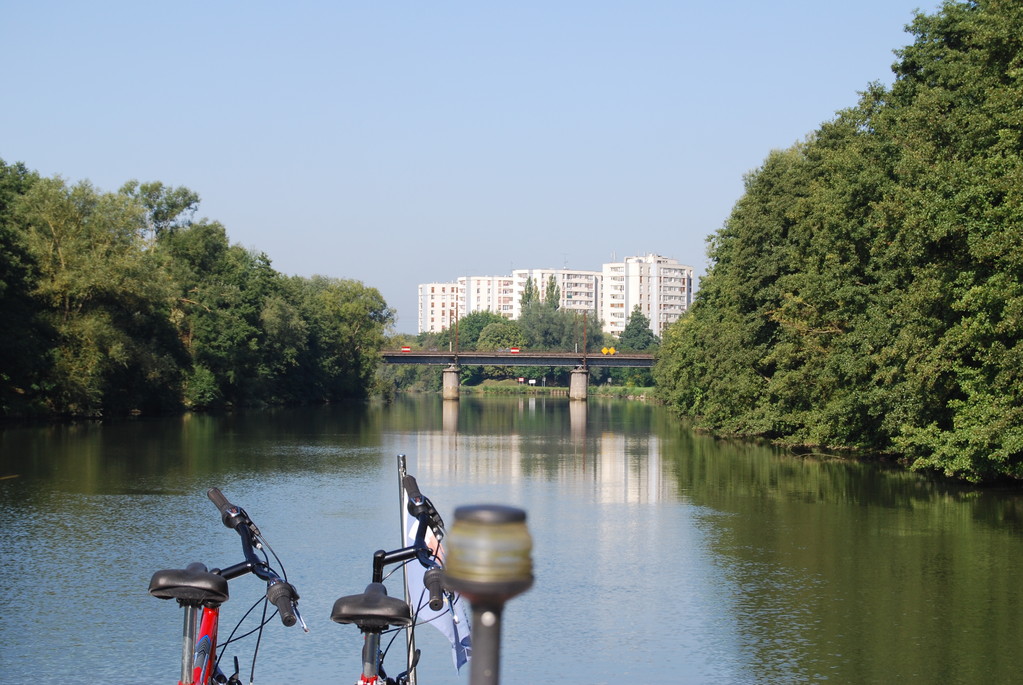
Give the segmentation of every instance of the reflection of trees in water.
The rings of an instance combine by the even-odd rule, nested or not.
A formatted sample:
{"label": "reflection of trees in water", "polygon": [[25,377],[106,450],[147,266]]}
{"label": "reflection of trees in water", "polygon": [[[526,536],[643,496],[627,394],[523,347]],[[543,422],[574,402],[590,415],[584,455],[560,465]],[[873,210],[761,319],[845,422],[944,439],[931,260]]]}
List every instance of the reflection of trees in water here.
{"label": "reflection of trees in water", "polygon": [[839,460],[805,459],[767,446],[719,440],[693,434],[681,434],[665,460],[685,497],[715,513],[705,517],[705,528],[724,581],[735,590],[730,608],[766,683],[827,677],[842,682],[881,682],[901,677],[962,682],[985,678],[988,660],[1004,660],[1022,633],[1021,598],[1014,586],[1019,553],[1005,538],[1018,539],[1020,495],[961,487],[881,464]]}

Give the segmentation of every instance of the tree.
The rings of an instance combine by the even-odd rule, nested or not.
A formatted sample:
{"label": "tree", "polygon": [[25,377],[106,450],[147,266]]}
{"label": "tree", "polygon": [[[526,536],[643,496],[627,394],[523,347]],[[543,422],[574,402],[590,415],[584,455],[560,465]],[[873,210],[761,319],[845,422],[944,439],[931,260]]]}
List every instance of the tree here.
{"label": "tree", "polygon": [[34,295],[35,262],[27,246],[24,223],[15,215],[15,205],[39,178],[37,174],[30,171],[22,163],[10,165],[0,160],[0,318],[6,332],[0,338],[0,417],[31,413],[41,400],[41,384],[50,362],[49,357],[52,334],[44,319],[43,305]]}
{"label": "tree", "polygon": [[365,397],[371,387],[388,327],[393,324],[394,314],[376,289],[368,287],[358,281],[316,276],[296,282],[304,291],[304,304],[306,315],[311,323],[311,336],[310,347],[316,358],[315,380],[324,400]]}
{"label": "tree", "polygon": [[527,277],[523,292],[520,298],[520,307],[524,310],[532,303],[539,301],[539,291],[537,286],[532,277]]}
{"label": "tree", "polygon": [[650,320],[642,312],[639,305],[636,304],[619,338],[618,345],[621,351],[640,352],[655,348],[659,345],[659,339],[653,333],[650,326]]}
{"label": "tree", "polygon": [[185,187],[169,188],[160,182],[140,183],[134,179],[124,184],[119,192],[138,201],[145,210],[145,225],[154,237],[158,237],[162,232],[174,230],[190,225],[200,201],[199,195]]}
{"label": "tree", "polygon": [[555,309],[559,309],[560,305],[560,296],[561,298],[560,288],[557,283],[555,276],[551,273],[546,284],[543,301],[548,308]]}
{"label": "tree", "polygon": [[710,240],[711,265],[690,312],[667,331],[655,373],[665,401],[718,432],[760,435],[791,443],[859,448],[902,455],[911,465],[974,481],[1023,477],[1023,272],[1023,200],[1017,180],[1023,176],[1023,84],[1015,77],[1023,50],[1023,8],[1017,3],[990,0],[983,2],[946,2],[936,15],[918,14],[910,28],[915,43],[900,51],[892,89],[872,84],[857,103],[790,150],[772,152],[761,168],[747,177],[745,191],[726,223]]}
{"label": "tree", "polygon": [[525,345],[526,339],[519,325],[514,322],[506,320],[489,324],[481,333],[477,347],[481,351],[491,351],[504,350]]}
{"label": "tree", "polygon": [[105,412],[122,413],[135,409],[158,410],[172,407],[178,394],[180,361],[183,353],[168,316],[173,289],[168,272],[141,233],[143,209],[134,199],[120,194],[101,193],[85,181],[69,187],[61,178],[37,180],[18,201],[18,213],[26,227],[26,245],[39,271],[34,293],[46,305],[49,322],[58,335],[48,382],[53,386],[50,401],[54,412],[97,416]]}
{"label": "tree", "polygon": [[[519,347],[526,344],[526,338],[520,326],[515,322],[504,320],[503,321],[490,323],[480,334],[477,349],[481,351],[490,351],[507,350],[513,347]],[[480,373],[481,378],[507,378],[517,374],[516,367],[500,366],[484,366]]]}
{"label": "tree", "polygon": [[[623,352],[643,352],[656,349],[660,343],[659,339],[655,336],[650,328],[650,322],[637,305],[633,310],[617,342],[618,349]],[[647,387],[653,385],[653,379],[652,372],[648,369],[624,368],[609,369],[609,374],[614,382],[625,385]]]}
{"label": "tree", "polygon": [[463,350],[477,349],[478,341],[483,330],[490,325],[496,323],[504,323],[508,321],[505,317],[493,312],[481,310],[466,315],[458,320],[457,324],[458,330],[459,348]]}
{"label": "tree", "polygon": [[52,414],[103,416],[206,408],[324,401],[366,396],[372,384],[384,333],[394,317],[376,290],[342,279],[287,279],[274,270],[267,255],[230,244],[223,225],[205,220],[192,222],[199,196],[188,189],[130,181],[117,193],[101,192],[85,181],[70,185],[60,178],[41,179],[22,165],[8,166],[0,160],[0,312],[7,327],[0,343],[0,412],[4,415]]}

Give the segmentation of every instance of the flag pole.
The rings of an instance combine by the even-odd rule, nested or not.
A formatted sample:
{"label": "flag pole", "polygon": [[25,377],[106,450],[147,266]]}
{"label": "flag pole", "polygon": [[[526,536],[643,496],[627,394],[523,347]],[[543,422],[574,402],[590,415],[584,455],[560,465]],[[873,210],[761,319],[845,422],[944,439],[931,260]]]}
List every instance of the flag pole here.
{"label": "flag pole", "polygon": [[[399,513],[400,547],[405,547],[407,543],[406,518],[406,495],[403,484],[404,478],[407,474],[406,454],[397,454],[398,475]],[[414,629],[411,624],[405,627],[406,637],[406,670],[408,674],[408,685],[417,685],[414,663],[415,648]],[[407,565],[403,564],[402,569],[403,587],[406,603],[411,607],[412,600],[410,596],[407,572]]]}

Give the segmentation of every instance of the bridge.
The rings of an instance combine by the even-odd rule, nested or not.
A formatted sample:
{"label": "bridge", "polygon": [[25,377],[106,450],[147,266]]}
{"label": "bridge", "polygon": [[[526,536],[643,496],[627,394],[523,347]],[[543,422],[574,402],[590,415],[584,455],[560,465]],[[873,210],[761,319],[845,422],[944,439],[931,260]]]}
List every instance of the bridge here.
{"label": "bridge", "polygon": [[649,354],[604,354],[600,352],[581,353],[575,352],[512,352],[508,351],[486,352],[469,351],[465,352],[437,351],[399,351],[389,350],[381,353],[384,362],[395,364],[471,365],[512,366],[533,366],[614,367],[651,368],[654,363],[654,356]]}
{"label": "bridge", "polygon": [[443,373],[443,399],[459,399],[459,366],[464,365],[512,366],[574,366],[570,378],[569,398],[576,400],[586,400],[588,381],[588,367],[612,367],[651,368],[655,360],[652,354],[629,354],[594,352],[587,353],[569,352],[527,352],[510,350],[493,352],[414,351],[410,349],[382,351],[381,355],[384,362],[392,364],[422,364],[445,365]]}

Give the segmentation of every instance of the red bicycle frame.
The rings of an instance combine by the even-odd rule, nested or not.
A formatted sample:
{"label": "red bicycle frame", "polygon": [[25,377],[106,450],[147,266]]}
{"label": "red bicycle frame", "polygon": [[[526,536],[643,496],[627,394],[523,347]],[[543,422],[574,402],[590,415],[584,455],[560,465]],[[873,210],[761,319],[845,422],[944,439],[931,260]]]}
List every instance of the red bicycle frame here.
{"label": "red bicycle frame", "polygon": [[178,685],[209,685],[216,666],[216,654],[219,619],[219,608],[201,607],[201,614],[199,607],[185,607],[183,632],[182,673]]}

